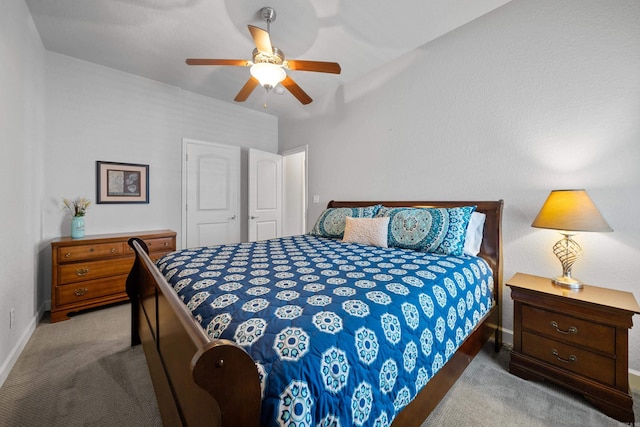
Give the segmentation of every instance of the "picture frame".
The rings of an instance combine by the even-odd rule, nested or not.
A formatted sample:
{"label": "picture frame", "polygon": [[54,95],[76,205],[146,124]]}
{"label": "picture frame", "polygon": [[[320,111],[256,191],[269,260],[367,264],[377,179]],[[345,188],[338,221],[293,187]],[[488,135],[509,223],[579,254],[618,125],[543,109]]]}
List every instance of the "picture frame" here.
{"label": "picture frame", "polygon": [[120,203],[124,204],[135,203],[149,203],[149,165],[101,161],[96,161],[96,204]]}

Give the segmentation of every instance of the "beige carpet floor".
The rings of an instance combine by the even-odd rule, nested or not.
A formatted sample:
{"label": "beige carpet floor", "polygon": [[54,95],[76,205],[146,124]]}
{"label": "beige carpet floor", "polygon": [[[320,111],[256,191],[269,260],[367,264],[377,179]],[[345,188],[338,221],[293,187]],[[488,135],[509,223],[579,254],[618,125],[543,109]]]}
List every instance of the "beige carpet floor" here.
{"label": "beige carpet floor", "polygon": [[[67,321],[50,324],[46,316],[38,326],[9,376],[0,389],[0,427],[76,426],[97,426],[153,427],[162,425],[142,349],[129,347],[129,304],[123,304],[78,315]],[[475,359],[436,409],[422,425],[444,427],[472,426],[477,427],[511,426],[536,427],[540,426],[569,427],[576,426],[615,427],[624,425],[600,413],[580,397],[549,384],[524,381],[508,373],[507,369],[509,354],[505,349],[496,355],[488,344]],[[640,422],[640,395],[634,390],[635,417]]]}
{"label": "beige carpet floor", "polygon": [[0,390],[0,426],[14,427],[59,426],[162,426],[143,352],[140,346],[130,348],[130,309],[128,303],[75,316],[69,320],[52,324],[45,318],[41,321],[5,382]]}

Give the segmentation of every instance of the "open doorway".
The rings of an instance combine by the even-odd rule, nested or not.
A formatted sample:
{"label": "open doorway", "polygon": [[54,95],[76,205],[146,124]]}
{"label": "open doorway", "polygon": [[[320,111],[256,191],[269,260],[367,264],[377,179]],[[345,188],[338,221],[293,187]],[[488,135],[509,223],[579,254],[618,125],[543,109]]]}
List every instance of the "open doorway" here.
{"label": "open doorway", "polygon": [[307,230],[307,146],[305,145],[282,153],[283,177],[283,183],[284,187],[283,196],[283,211],[282,236],[288,236],[305,234]]}

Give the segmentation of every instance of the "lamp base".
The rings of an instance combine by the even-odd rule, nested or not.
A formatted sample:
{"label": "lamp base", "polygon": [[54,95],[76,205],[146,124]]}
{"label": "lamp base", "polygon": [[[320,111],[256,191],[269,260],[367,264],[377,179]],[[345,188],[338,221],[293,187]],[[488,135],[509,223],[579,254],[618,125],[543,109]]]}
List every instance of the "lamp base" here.
{"label": "lamp base", "polygon": [[583,285],[582,281],[573,278],[569,276],[560,276],[552,279],[552,283],[558,286],[569,289],[582,289]]}

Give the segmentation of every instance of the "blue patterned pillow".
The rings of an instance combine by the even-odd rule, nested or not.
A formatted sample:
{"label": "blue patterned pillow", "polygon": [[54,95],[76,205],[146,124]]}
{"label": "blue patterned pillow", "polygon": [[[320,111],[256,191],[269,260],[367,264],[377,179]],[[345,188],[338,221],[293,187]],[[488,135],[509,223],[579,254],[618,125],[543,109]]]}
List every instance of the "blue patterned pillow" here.
{"label": "blue patterned pillow", "polygon": [[343,238],[346,222],[346,217],[359,218],[373,218],[382,205],[374,205],[374,206],[351,208],[328,208],[321,214],[310,233],[315,236],[333,238]]}
{"label": "blue patterned pillow", "polygon": [[467,227],[472,213],[476,207],[472,206],[452,208],[393,208],[381,207],[376,216],[390,218],[388,233],[388,246],[397,247],[441,254],[462,255],[465,241]]}

